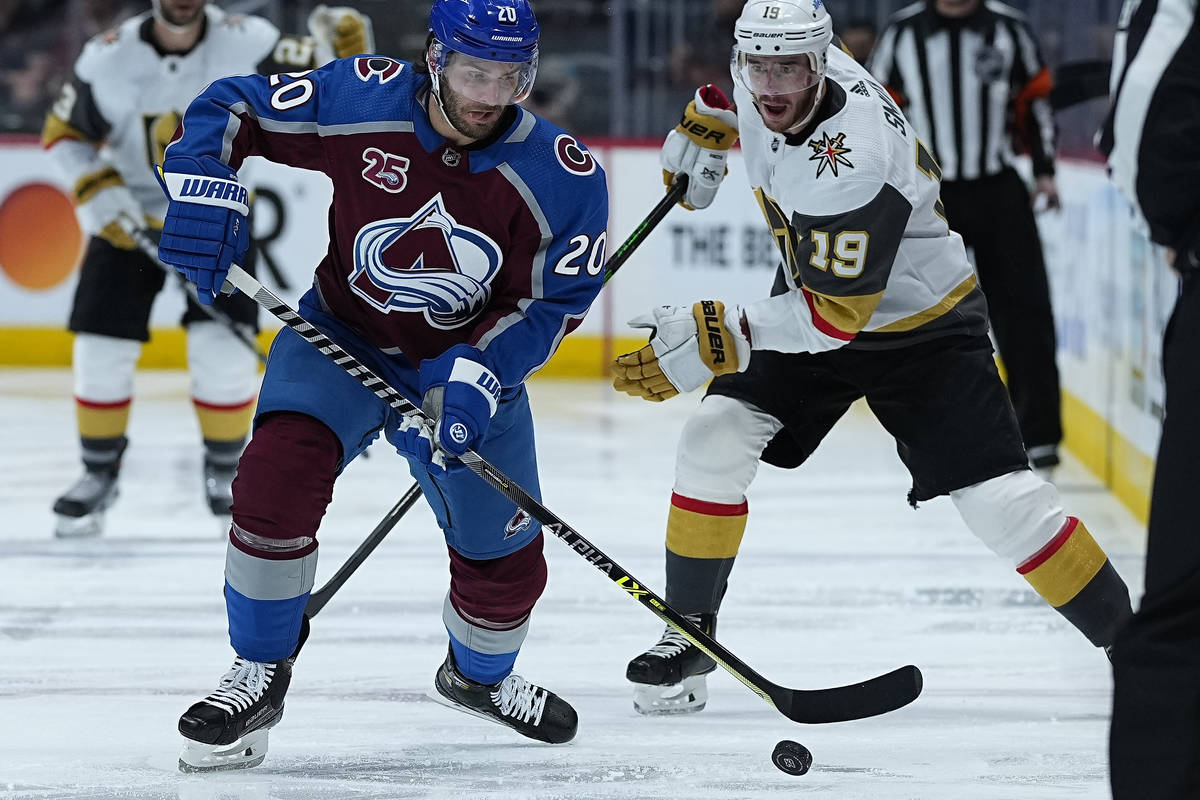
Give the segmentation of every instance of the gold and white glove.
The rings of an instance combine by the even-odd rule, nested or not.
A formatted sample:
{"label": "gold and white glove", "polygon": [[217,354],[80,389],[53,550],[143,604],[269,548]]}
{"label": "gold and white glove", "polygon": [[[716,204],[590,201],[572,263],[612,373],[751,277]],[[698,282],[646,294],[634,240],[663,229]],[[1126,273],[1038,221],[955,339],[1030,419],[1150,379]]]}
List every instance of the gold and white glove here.
{"label": "gold and white glove", "polygon": [[115,170],[106,169],[96,181],[90,182],[86,177],[77,184],[76,190],[77,212],[82,227],[89,235],[101,237],[114,246],[126,250],[137,250],[137,245],[126,232],[124,225],[132,224],[136,227],[144,227],[146,223],[143,209]]}
{"label": "gold and white glove", "polygon": [[651,328],[651,339],[647,345],[635,352],[619,356],[614,363],[614,388],[630,395],[657,402],[700,387],[716,376],[745,370],[751,355],[751,342],[742,328],[740,309],[736,306],[727,310],[723,302],[707,300],[695,303],[691,307],[661,306],[630,321],[630,326]]}
{"label": "gold and white glove", "polygon": [[679,205],[690,210],[704,208],[710,205],[727,170],[728,152],[738,139],[737,116],[728,99],[718,87],[710,84],[698,89],[694,98],[686,108],[681,122],[668,134],[660,154],[664,183],[669,187],[674,183],[676,175],[681,173],[690,176],[687,190]]}
{"label": "gold and white glove", "polygon": [[316,59],[319,65],[337,58],[343,58],[366,53],[374,53],[375,45],[370,18],[350,7],[329,7],[321,3],[313,9],[307,20],[308,27],[316,46]]}

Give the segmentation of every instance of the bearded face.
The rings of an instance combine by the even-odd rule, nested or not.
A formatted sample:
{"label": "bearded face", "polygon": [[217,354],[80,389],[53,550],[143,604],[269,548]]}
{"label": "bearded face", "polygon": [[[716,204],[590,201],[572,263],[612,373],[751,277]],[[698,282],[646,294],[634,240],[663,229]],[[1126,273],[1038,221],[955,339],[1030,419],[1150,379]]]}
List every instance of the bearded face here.
{"label": "bearded face", "polygon": [[205,0],[155,0],[154,4],[159,14],[166,23],[177,28],[189,27],[199,22],[204,13]]}
{"label": "bearded face", "polygon": [[485,138],[492,134],[498,125],[505,107],[504,105],[492,105],[472,99],[454,90],[448,81],[442,81],[440,88],[442,107],[448,120],[454,128],[466,136],[476,140]]}

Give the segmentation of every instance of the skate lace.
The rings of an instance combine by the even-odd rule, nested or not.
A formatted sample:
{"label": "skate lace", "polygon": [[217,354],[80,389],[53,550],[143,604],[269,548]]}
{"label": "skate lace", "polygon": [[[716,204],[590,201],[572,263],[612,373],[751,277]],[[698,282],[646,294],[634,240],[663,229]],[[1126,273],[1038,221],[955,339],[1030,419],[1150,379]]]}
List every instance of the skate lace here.
{"label": "skate lace", "polygon": [[[680,654],[692,644],[681,632],[672,627],[668,626],[659,642],[648,650],[645,654],[663,658],[671,658]],[[687,619],[695,625],[699,626],[701,618],[697,615],[684,615]]]}
{"label": "skate lace", "polygon": [[501,714],[527,722],[532,721],[534,725],[540,724],[547,697],[545,690],[527,681],[515,674],[510,674],[491,695],[491,700],[499,707]]}
{"label": "skate lace", "polygon": [[204,702],[233,714],[237,713],[245,709],[262,697],[272,678],[275,669],[274,664],[257,662],[237,657],[231,669],[223,675],[218,688],[203,700]]}

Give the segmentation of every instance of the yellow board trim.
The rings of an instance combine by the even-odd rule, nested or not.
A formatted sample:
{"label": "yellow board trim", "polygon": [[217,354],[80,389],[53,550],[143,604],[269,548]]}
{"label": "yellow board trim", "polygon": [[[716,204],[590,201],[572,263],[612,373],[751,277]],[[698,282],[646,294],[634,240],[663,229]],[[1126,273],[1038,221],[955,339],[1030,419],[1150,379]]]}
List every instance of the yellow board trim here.
{"label": "yellow board trim", "polygon": [[1065,447],[1103,482],[1144,526],[1148,521],[1154,467],[1154,457],[1144,453],[1114,429],[1105,418],[1072,393],[1064,388],[1061,393]]}
{"label": "yellow board trim", "polygon": [[[1065,447],[1105,484],[1141,523],[1147,523],[1154,461],[1114,429],[1104,417],[1064,387],[1062,397]],[[537,375],[556,378],[601,378],[610,376],[610,364],[617,354],[633,352],[645,345],[646,337],[618,337],[607,343],[602,337],[575,335],[565,338],[557,353]],[[69,367],[71,363],[73,334],[59,327],[0,327],[0,366],[39,367]],[[185,367],[185,337],[181,328],[153,329],[151,340],[143,349],[139,367],[146,369],[181,369]],[[259,333],[258,342],[265,351],[274,337],[275,330]]]}

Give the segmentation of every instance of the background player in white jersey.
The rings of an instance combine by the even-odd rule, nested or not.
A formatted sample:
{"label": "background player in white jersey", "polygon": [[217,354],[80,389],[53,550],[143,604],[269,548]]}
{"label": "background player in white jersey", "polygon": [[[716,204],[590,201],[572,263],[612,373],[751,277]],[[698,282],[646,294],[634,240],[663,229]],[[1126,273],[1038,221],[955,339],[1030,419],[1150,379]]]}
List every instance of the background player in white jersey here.
{"label": "background player in white jersey", "polygon": [[[831,19],[821,0],[749,0],[735,26],[734,109],[715,87],[702,87],[662,149],[665,177],[688,174],[687,207],[707,207],[723,178],[728,149],[740,133],[750,183],[784,258],[771,297],[737,308],[706,300],[689,307],[661,306],[631,324],[652,329],[649,345],[616,361],[616,388],[656,402],[698,388],[717,376],[680,438],[666,537],[667,601],[712,633],[749,512],[745,494],[760,461],[783,467],[799,467],[855,399],[863,398],[896,441],[898,452],[913,478],[911,505],[948,493],[970,529],[995,553],[1012,561],[1034,589],[1098,646],[1108,646],[1131,610],[1127,588],[1081,521],[1065,514],[1055,488],[1030,472],[1017,421],[993,360],[985,306],[959,236],[947,227],[939,198],[939,168],[883,88],[832,41]],[[626,676],[636,684],[635,705],[642,713],[671,713],[703,709],[711,660],[669,628],[657,645],[630,662]]]}
{"label": "background player in white jersey", "polygon": [[[148,320],[152,302],[163,285],[165,273],[142,253],[122,228],[121,220],[140,228],[160,229],[167,206],[152,172],[180,121],[179,110],[215,78],[236,73],[292,71],[372,49],[368,20],[350,9],[318,7],[309,18],[314,37],[284,36],[264,18],[229,15],[203,0],[154,0],[152,9],[89,41],[75,64],[74,74],[44,122],[43,143],[73,186],[80,222],[91,238],[82,265],[69,324],[75,335],[73,361],[77,415],[85,474],[54,503],[58,536],[96,535],[101,529],[104,509],[114,500],[132,397],[134,371],[143,343],[149,339]],[[215,514],[229,514],[230,484],[249,427],[258,378],[256,357],[225,325],[211,319],[190,300],[181,321],[186,327],[191,393],[205,447],[204,482],[207,501]],[[219,300],[223,312],[250,331],[256,326],[256,306],[245,297]]]}
{"label": "background player in white jersey", "polygon": [[524,381],[550,359],[564,336],[579,324],[602,286],[608,198],[604,172],[577,139],[515,104],[528,96],[536,74],[539,28],[527,0],[434,0],[429,37],[419,65],[372,55],[343,59],[312,72],[228,78],[214,82],[187,108],[178,139],[167,148],[160,176],[171,197],[159,252],[211,299],[246,248],[244,191],[235,172],[251,154],[327,174],[333,183],[328,250],[319,256],[314,286],[300,301],[301,315],[437,420],[433,430],[405,418],[288,327],[274,341],[259,397],[253,435],[238,465],[225,572],[225,598],[236,661],[215,691],[183,713],[178,728],[187,741],[180,765],[185,771],[254,766],[264,758],[268,729],[278,722],[301,642],[318,554],[318,529],[340,472],[382,431],[405,457],[434,512],[448,547],[451,585],[441,611],[450,647],[433,680],[438,696],[456,708],[508,726],[531,739],[559,743],[575,736],[577,716],[569,702],[513,672],[547,577],[541,525],[453,458],[473,449],[536,497],[540,493],[533,427]]}

